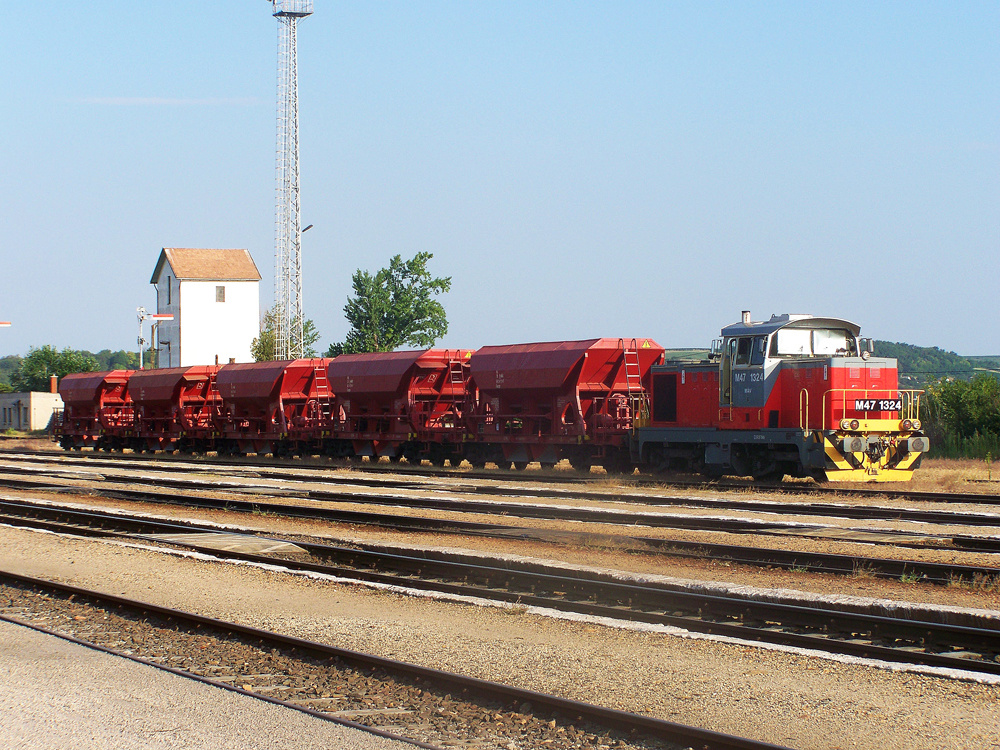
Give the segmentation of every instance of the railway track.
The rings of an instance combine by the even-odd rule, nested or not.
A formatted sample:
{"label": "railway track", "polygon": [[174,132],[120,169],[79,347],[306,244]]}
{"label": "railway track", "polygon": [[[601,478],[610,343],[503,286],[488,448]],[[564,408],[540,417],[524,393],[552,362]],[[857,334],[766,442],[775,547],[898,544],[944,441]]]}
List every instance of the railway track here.
{"label": "railway track", "polygon": [[418,747],[440,750],[440,743],[453,747],[577,748],[581,746],[676,750],[694,746],[708,750],[777,750],[776,745],[728,735],[365,654],[177,610],[7,572],[0,572],[0,619],[24,625],[194,679],[388,737],[405,740]]}
{"label": "railway track", "polygon": [[[735,479],[725,480],[686,479],[666,475],[658,476],[617,474],[614,481],[635,489],[699,488],[703,489],[771,491],[789,495],[821,495],[963,504],[1000,505],[1000,494],[981,492],[935,492],[888,488],[883,484],[877,488],[818,485],[814,483],[761,483]],[[354,461],[349,464],[353,474],[367,476],[380,486],[410,486],[414,479],[441,478],[505,482],[509,493],[513,484],[521,494],[552,494],[552,488],[537,489],[537,482],[581,488],[572,493],[577,497],[609,498],[606,491],[590,493],[586,488],[602,482],[606,478],[565,472],[519,472],[502,469],[478,470]],[[62,453],[54,451],[26,451],[19,449],[0,449],[0,455],[47,460],[63,458],[104,464],[125,461],[140,464],[189,464],[189,471],[201,467],[208,472],[219,466],[252,471],[264,476],[304,481],[302,472],[327,472],[336,466],[326,461],[320,466],[313,462],[319,459],[299,460],[258,458],[237,460],[223,457],[164,454],[111,454],[95,452]],[[614,494],[619,498],[639,502],[648,495],[622,490]],[[475,490],[485,495],[491,491],[487,486]],[[354,475],[351,482],[364,483],[363,479]]]}
{"label": "railway track", "polygon": [[[887,520],[958,526],[1000,527],[1000,513],[962,512],[838,504],[795,503],[689,496],[584,492],[575,491],[556,495],[558,501],[595,500],[658,506],[676,506],[729,511],[746,511],[760,514],[809,516],[855,520]],[[106,462],[117,469],[117,473],[103,473],[101,478],[125,482],[154,481],[161,486],[194,489],[204,488],[208,484],[217,490],[246,492],[256,490],[320,500],[357,502],[361,500],[378,504],[417,507],[413,497],[404,495],[393,496],[384,491],[390,487],[425,490],[430,489],[459,495],[542,496],[553,498],[553,491],[519,487],[481,485],[469,486],[444,485],[432,488],[411,482],[380,483],[375,486],[382,491],[377,497],[359,496],[357,492],[329,490],[296,490],[287,486],[279,488],[269,485],[249,485],[244,482],[215,480],[209,483],[194,479],[168,479],[123,473],[121,463],[112,459]],[[675,516],[663,517],[643,512],[616,512],[608,509],[574,508],[546,505],[533,506],[523,503],[504,504],[496,501],[476,501],[439,498],[422,500],[419,506],[431,509],[472,513],[507,514],[521,517],[610,523],[622,525],[671,526],[684,523]],[[284,471],[278,476],[255,470],[260,477],[298,482],[356,486],[360,484],[352,477],[310,477]],[[40,467],[21,467],[0,465],[0,473],[47,475],[48,471]],[[205,467],[170,466],[167,472],[206,472]],[[761,522],[753,525],[762,531],[781,525]]]}
{"label": "railway track", "polygon": [[[613,545],[639,553],[645,552],[823,573],[849,575],[861,571],[881,577],[945,585],[1000,577],[1000,567],[889,559],[879,557],[784,550],[632,535],[611,535],[584,531],[564,532],[494,523],[481,523],[446,518],[410,516],[324,507],[297,505],[152,490],[132,490],[121,488],[99,488],[53,485],[46,479],[19,480],[0,477],[0,487],[63,492],[85,492],[111,498],[139,502],[180,505],[205,509],[254,514],[268,513],[293,518],[309,518],[344,524],[375,526],[403,531],[422,531],[527,540],[559,544]],[[943,537],[927,535],[920,542],[914,542],[912,533],[881,532],[865,539],[865,544],[876,544],[984,552],[1000,552],[1000,541],[983,537]],[[671,516],[679,528],[754,534],[784,533],[789,527],[750,520],[700,518],[687,516]],[[516,516],[521,506],[515,505],[505,509],[494,505],[493,512]],[[812,526],[818,536],[830,539],[829,527]],[[800,525],[795,529],[799,535],[809,535],[809,527]],[[427,507],[423,501],[412,499],[409,507]],[[467,509],[463,502],[450,508],[464,513]],[[370,504],[381,504],[371,497],[361,499]],[[547,517],[562,519],[550,509]],[[943,538],[943,543],[933,548],[932,542]]]}
{"label": "railway track", "polygon": [[794,647],[818,652],[960,671],[965,674],[1000,675],[1000,628],[996,619],[968,614],[961,625],[949,620],[939,610],[912,608],[902,617],[860,611],[860,606],[838,607],[830,604],[763,601],[746,596],[687,589],[677,584],[514,560],[495,561],[469,556],[337,546],[262,536],[270,553],[238,551],[240,537],[206,526],[64,508],[23,508],[6,502],[2,522],[65,533],[131,538],[175,546],[209,555],[404,589],[503,602],[507,604],[679,628],[685,631]]}
{"label": "railway track", "polygon": [[[399,530],[465,534],[564,543],[568,541],[599,543],[609,535],[582,531],[571,534],[496,523],[481,523],[437,517],[420,517],[308,505],[294,505],[162,490],[145,490],[53,484],[48,476],[23,479],[0,478],[0,486],[16,489],[96,493],[109,498],[255,514],[268,513],[289,517],[317,519],[335,523],[371,525]],[[826,573],[849,574],[862,570],[881,577],[946,584],[1000,577],[1000,567],[887,559],[869,556],[828,554],[667,539],[633,535],[618,535],[612,540],[636,551],[650,550],[658,553]],[[540,519],[588,521],[592,523],[718,531],[733,533],[785,535],[791,530],[787,524],[749,519],[719,518],[676,515],[628,514],[554,506],[456,500],[332,493],[210,481],[207,489],[256,495],[257,491],[315,499],[357,503]],[[931,549],[1000,552],[1000,539],[988,537],[951,536],[882,531],[862,537],[865,543]],[[130,476],[129,483],[153,483],[187,489],[206,486],[204,482]],[[793,528],[798,535],[831,538],[830,526],[797,524]],[[857,533],[852,533],[850,541],[857,541]]]}

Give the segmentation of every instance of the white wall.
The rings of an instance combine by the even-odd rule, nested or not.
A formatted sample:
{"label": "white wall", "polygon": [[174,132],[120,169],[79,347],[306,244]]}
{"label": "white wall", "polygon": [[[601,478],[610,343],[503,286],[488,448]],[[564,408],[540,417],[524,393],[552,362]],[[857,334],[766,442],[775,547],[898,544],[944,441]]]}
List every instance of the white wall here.
{"label": "white wall", "polygon": [[[160,354],[159,367],[174,367],[215,364],[217,356],[219,364],[227,364],[232,357],[237,362],[252,362],[251,343],[260,334],[259,281],[178,280],[172,276],[172,270],[168,262],[163,267],[155,285],[157,292],[157,312],[173,314],[174,320],[158,324],[157,343]],[[219,286],[225,287],[225,302],[216,302],[216,291]]]}
{"label": "white wall", "polygon": [[54,410],[63,408],[63,403],[60,395],[43,392],[31,392],[29,393],[12,393],[0,394],[0,429],[29,430],[39,430],[46,429],[52,416]]}
{"label": "white wall", "polygon": [[[251,351],[252,340],[259,335],[259,282],[191,281],[182,281],[180,285],[180,314],[175,316],[180,328],[180,360],[177,366],[207,365],[216,363],[225,364],[232,358],[237,362],[253,362]],[[216,302],[217,289],[220,285],[225,288],[225,302]]]}

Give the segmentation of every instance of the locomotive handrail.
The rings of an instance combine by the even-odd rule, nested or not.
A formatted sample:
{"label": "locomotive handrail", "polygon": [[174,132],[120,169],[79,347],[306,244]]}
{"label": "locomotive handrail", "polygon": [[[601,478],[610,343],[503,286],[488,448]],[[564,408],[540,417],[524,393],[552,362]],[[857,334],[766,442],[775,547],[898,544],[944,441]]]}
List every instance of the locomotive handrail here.
{"label": "locomotive handrail", "polygon": [[[840,405],[842,415],[848,411],[847,402],[848,394],[852,394],[854,398],[891,398],[897,395],[901,399],[903,408],[899,409],[901,419],[915,419],[919,417],[920,396],[925,391],[921,389],[902,389],[880,388],[865,389],[853,388],[846,388],[842,389],[830,389],[823,393],[823,429],[826,430],[827,404],[827,397],[830,397],[830,413],[832,419],[832,410],[836,405],[833,400],[835,394],[840,394],[842,400]],[[885,394],[880,396],[874,394]]]}
{"label": "locomotive handrail", "polygon": [[[800,428],[803,432],[808,432],[809,406],[809,393],[807,389],[803,388],[800,392],[799,396]],[[804,396],[805,408],[803,412],[803,398]]]}

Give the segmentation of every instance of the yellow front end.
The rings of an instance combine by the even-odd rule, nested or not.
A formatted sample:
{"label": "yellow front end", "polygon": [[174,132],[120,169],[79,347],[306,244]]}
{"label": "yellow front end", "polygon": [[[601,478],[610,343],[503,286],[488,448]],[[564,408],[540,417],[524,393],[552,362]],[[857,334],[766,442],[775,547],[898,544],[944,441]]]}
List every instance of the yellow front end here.
{"label": "yellow front end", "polygon": [[855,420],[845,429],[824,432],[822,438],[826,461],[826,477],[828,481],[843,482],[888,482],[909,481],[915,468],[919,466],[921,458],[929,448],[929,440],[919,429],[919,421],[914,425],[913,420]]}

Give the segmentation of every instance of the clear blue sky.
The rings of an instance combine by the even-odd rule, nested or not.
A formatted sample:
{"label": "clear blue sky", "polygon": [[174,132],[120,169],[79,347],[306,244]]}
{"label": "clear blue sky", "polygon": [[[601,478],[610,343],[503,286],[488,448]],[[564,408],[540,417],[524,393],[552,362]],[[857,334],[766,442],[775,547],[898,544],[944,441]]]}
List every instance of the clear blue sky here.
{"label": "clear blue sky", "polygon": [[[1000,2],[357,2],[316,0],[316,13],[299,24],[302,219],[315,227],[304,236],[304,301],[326,345],[347,333],[342,311],[355,268],[382,268],[394,253],[433,252],[432,271],[453,277],[453,292],[442,298],[451,320],[444,346],[466,346],[606,336],[649,336],[668,346],[704,346],[746,308],[758,319],[786,311],[833,315],[858,321],[867,335],[974,354],[1000,354]],[[0,317],[15,324],[0,332],[0,354],[25,353],[31,345],[103,349],[135,348],[135,307],[156,305],[149,278],[161,246],[246,247],[262,271],[262,308],[272,303],[277,23],[265,1],[6,2],[0,42],[5,84],[0,103],[0,257],[4,278]]]}

